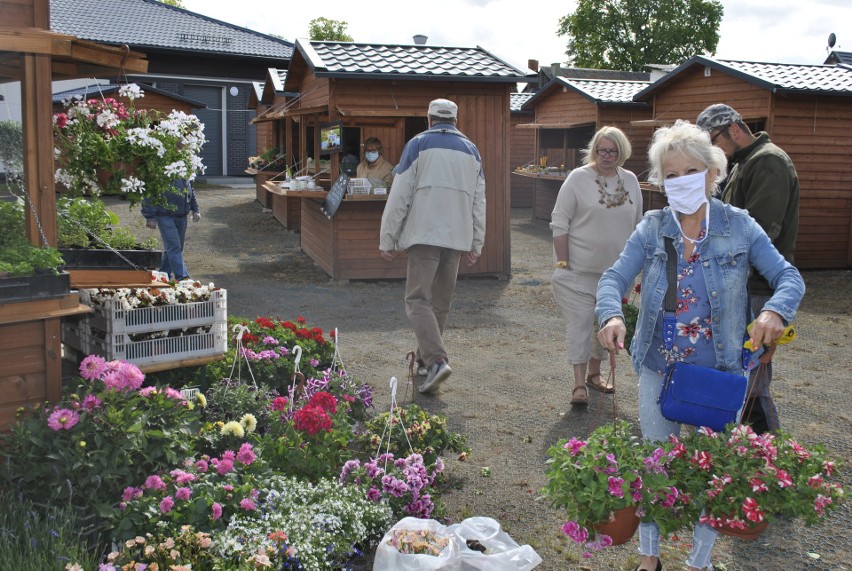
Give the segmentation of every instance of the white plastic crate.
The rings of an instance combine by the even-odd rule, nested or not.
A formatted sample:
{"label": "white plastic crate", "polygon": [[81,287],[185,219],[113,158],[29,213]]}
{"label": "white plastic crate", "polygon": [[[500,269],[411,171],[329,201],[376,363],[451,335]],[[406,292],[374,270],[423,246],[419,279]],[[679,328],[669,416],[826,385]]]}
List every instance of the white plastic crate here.
{"label": "white plastic crate", "polygon": [[80,327],[78,322],[74,321],[75,322],[63,322],[61,325],[61,342],[73,349],[80,352],[85,352],[86,348],[85,341],[81,333]]}
{"label": "white plastic crate", "polygon": [[372,186],[368,178],[350,178],[348,184],[348,190],[350,194],[357,195],[362,195],[369,194]]}
{"label": "white plastic crate", "polygon": [[120,333],[107,334],[103,339],[85,328],[81,328],[84,349],[87,353],[100,355],[107,360],[123,360],[140,366],[181,360],[191,358],[224,354],[227,349],[227,323],[223,321],[212,324],[210,332],[179,336],[158,338],[134,341],[126,334]]}
{"label": "white plastic crate", "polygon": [[[125,334],[144,333],[165,330],[204,326],[227,321],[227,293],[225,289],[211,290],[211,299],[207,301],[160,306],[125,309],[116,300],[106,300],[103,306],[93,307],[95,314],[83,320],[88,326],[110,334]],[[87,290],[81,290],[81,302],[92,306],[90,295]]]}

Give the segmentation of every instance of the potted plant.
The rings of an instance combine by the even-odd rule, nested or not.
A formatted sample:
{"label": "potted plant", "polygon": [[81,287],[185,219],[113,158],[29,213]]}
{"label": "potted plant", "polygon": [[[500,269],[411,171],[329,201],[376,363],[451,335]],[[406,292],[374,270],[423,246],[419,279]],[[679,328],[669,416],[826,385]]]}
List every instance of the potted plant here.
{"label": "potted plant", "polygon": [[778,517],[800,518],[806,525],[817,524],[844,500],[837,465],[823,445],[805,447],[783,431],[758,435],[747,425],[732,426],[727,433],[719,433],[705,427],[690,433],[682,439],[671,437],[677,461],[672,464],[673,476],[686,485],[696,502],[705,508],[700,520],[723,533],[740,536],[750,533],[759,533],[771,519]]}
{"label": "potted plant", "polygon": [[74,197],[60,197],[57,201],[57,246],[65,261],[67,267],[79,269],[120,268],[128,269],[134,266],[143,269],[157,269],[160,265],[163,258],[157,239],[151,238],[140,242],[134,234],[126,228],[119,226],[119,220],[116,214],[106,208],[102,200],[95,198]]}
{"label": "potted plant", "polygon": [[196,116],[174,110],[167,115],[155,109],[136,109],[134,102],[145,95],[137,84],[126,84],[119,89],[119,96],[129,104],[113,98],[74,99],[65,102],[65,110],[54,115],[54,128],[57,163],[56,180],[71,193],[88,195],[115,194],[125,196],[134,204],[146,199],[153,204],[167,204],[164,194],[172,188],[173,179],[192,180],[204,170],[199,153],[205,141],[202,124]]}
{"label": "potted plant", "polygon": [[29,300],[34,298],[53,297],[67,294],[70,290],[70,279],[68,274],[63,272],[64,262],[56,248],[46,246],[40,247],[30,243],[25,235],[23,201],[0,201],[0,303]]}
{"label": "potted plant", "polygon": [[561,440],[548,450],[547,473],[548,482],[543,491],[553,506],[565,510],[569,521],[564,524],[563,532],[576,542],[585,545],[586,550],[595,551],[616,543],[610,534],[596,532],[596,526],[614,520],[617,516],[626,517],[634,532],[639,521],[634,513],[642,501],[642,474],[645,448],[632,431],[630,424],[620,419],[595,429],[585,441],[575,437]]}

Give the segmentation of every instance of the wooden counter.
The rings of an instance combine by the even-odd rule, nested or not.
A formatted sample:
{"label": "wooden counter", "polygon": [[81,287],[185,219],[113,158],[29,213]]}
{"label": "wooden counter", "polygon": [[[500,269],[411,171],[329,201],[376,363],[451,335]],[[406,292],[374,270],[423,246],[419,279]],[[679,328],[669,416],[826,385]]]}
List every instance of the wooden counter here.
{"label": "wooden counter", "polygon": [[293,191],[283,188],[275,182],[270,182],[263,183],[263,188],[266,190],[270,200],[268,208],[272,209],[273,217],[277,220],[287,229],[296,232],[300,232],[300,222],[301,198],[289,195]]}
{"label": "wooden counter", "polygon": [[288,191],[287,197],[301,199],[300,248],[321,268],[335,280],[364,279],[396,279],[406,277],[407,258],[402,254],[390,263],[379,255],[379,233],[382,215],[387,195],[346,195],[333,217],[329,219],[322,211],[323,202],[327,193],[323,191]]}

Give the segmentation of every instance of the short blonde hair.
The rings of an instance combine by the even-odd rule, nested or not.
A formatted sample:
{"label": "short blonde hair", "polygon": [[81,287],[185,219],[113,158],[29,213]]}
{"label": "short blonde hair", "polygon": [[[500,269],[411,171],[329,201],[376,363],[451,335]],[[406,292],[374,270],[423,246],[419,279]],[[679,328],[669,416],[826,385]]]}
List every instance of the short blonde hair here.
{"label": "short blonde hair", "polygon": [[662,188],[665,177],[662,171],[664,163],[669,154],[678,153],[698,160],[708,168],[717,168],[719,172],[716,178],[717,183],[724,178],[727,172],[727,160],[722,150],[711,143],[709,133],[685,120],[677,120],[673,125],[661,128],[654,133],[648,153],[649,171],[648,180]]}
{"label": "short blonde hair", "polygon": [[597,146],[602,138],[607,138],[615,144],[618,150],[618,159],[616,166],[622,166],[629,159],[632,154],[632,147],[627,137],[621,129],[611,126],[604,126],[595,133],[590,142],[587,148],[582,151],[583,155],[583,164],[596,165],[597,158],[596,151]]}

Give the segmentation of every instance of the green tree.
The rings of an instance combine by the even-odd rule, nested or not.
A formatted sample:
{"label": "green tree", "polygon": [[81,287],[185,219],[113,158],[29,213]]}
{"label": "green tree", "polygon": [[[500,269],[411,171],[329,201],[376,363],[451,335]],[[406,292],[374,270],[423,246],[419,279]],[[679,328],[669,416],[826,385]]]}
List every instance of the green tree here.
{"label": "green tree", "polygon": [[346,32],[348,22],[328,19],[323,17],[319,17],[310,21],[309,26],[309,37],[311,40],[334,41],[353,42],[353,38]]}
{"label": "green tree", "polygon": [[181,8],[186,8],[183,4],[182,0],[158,0],[162,3]]}
{"label": "green tree", "polygon": [[557,35],[569,37],[566,53],[570,64],[581,67],[642,71],[647,64],[676,64],[698,53],[715,53],[719,39],[719,28],[724,10],[720,0],[579,0],[576,11],[560,19]]}

